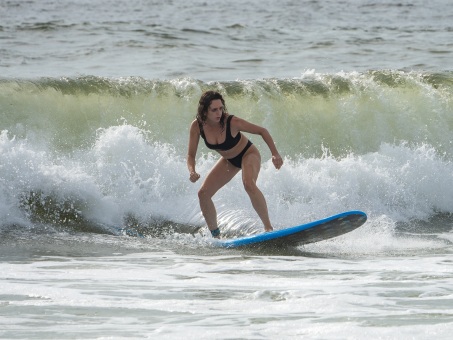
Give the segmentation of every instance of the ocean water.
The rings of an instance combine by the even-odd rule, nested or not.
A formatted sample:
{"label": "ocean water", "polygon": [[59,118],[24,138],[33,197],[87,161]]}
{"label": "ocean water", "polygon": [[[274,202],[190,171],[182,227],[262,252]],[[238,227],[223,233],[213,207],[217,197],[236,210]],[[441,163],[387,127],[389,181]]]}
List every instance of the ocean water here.
{"label": "ocean water", "polygon": [[[275,338],[342,339],[449,339],[453,328],[453,82],[452,58],[453,6],[449,1],[259,1],[26,1],[0,1],[0,339],[271,339]],[[349,210],[363,210],[369,219],[361,228],[338,238],[295,248],[230,250],[218,248],[208,233],[198,206],[197,193],[200,183],[190,183],[186,166],[188,126],[194,118],[199,97],[208,88],[224,93],[229,111],[269,129],[286,163],[278,172],[272,165],[268,148],[258,136],[249,136],[262,152],[262,166],[258,184],[265,194],[274,228],[281,229]],[[238,237],[263,230],[238,177],[214,196],[224,237]],[[200,143],[196,166],[203,179],[219,157]]]}

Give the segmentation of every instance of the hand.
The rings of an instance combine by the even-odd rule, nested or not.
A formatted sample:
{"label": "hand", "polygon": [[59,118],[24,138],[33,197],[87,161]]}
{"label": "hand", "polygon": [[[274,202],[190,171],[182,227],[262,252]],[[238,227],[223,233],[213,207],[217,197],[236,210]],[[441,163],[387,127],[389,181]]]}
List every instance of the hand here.
{"label": "hand", "polygon": [[195,183],[200,177],[200,175],[199,174],[195,172],[191,172],[190,175],[190,177],[189,178],[192,183]]}
{"label": "hand", "polygon": [[280,155],[278,154],[274,156],[272,156],[272,161],[276,169],[280,169],[283,164],[283,161]]}

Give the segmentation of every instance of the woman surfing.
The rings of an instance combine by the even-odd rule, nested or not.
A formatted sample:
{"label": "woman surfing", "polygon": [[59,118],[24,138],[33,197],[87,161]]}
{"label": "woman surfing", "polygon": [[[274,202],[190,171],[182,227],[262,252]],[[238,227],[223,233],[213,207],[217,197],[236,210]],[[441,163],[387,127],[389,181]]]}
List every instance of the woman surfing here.
{"label": "woman surfing", "polygon": [[199,141],[201,136],[208,148],[217,151],[221,156],[209,173],[202,184],[198,192],[199,201],[201,210],[212,236],[216,238],[220,238],[220,231],[217,224],[217,214],[212,198],[216,192],[231,180],[242,169],[242,182],[254,208],[263,223],[265,231],[273,231],[269,216],[266,200],[256,184],[261,165],[261,157],[257,148],[242,132],[260,135],[269,147],[272,155],[272,161],[276,169],[280,169],[284,163],[267,129],[235,116],[228,113],[224,99],[220,93],[213,91],[207,91],[200,97],[196,118],[190,126],[187,162],[191,182],[196,182],[200,177],[195,168],[196,164],[195,160]]}

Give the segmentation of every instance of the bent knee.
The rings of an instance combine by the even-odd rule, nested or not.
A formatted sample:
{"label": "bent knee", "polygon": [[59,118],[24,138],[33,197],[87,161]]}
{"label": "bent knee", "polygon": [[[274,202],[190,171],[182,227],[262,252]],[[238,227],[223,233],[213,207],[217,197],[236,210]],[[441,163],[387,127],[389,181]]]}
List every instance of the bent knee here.
{"label": "bent knee", "polygon": [[202,187],[201,187],[198,192],[198,197],[200,201],[204,200],[209,199],[213,196],[206,188]]}
{"label": "bent knee", "polygon": [[252,194],[258,190],[256,183],[254,180],[243,180],[243,185],[245,190],[248,194]]}

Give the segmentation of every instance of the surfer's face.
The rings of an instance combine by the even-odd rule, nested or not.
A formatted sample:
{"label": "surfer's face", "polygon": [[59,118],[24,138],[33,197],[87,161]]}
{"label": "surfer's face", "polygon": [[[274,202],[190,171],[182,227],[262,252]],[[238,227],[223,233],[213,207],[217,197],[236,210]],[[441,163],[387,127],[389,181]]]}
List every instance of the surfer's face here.
{"label": "surfer's face", "polygon": [[215,122],[220,122],[220,120],[222,116],[224,108],[222,101],[220,99],[216,99],[211,101],[211,103],[208,108],[207,113],[207,120],[214,123]]}

